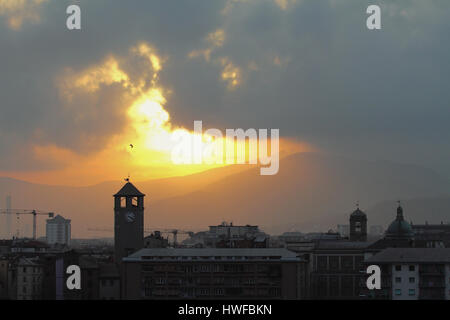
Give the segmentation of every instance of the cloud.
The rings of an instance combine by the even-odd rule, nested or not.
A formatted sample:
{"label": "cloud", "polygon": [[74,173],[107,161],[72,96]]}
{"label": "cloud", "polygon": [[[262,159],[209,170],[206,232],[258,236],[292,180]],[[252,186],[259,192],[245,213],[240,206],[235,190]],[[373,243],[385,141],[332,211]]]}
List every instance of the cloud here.
{"label": "cloud", "polygon": [[288,10],[289,8],[290,7],[296,4],[298,0],[274,0],[277,5],[283,10]]}
{"label": "cloud", "polygon": [[[25,28],[13,33],[7,28],[0,29],[2,48],[0,52],[0,94],[2,98],[0,124],[0,170],[29,170],[48,169],[53,165],[30,158],[27,151],[36,146],[54,146],[77,154],[90,156],[129,126],[127,111],[140,96],[153,88],[160,89],[165,101],[162,105],[174,127],[190,128],[194,120],[203,120],[206,127],[227,128],[279,128],[281,135],[305,141],[323,150],[358,157],[420,163],[441,169],[448,168],[450,153],[445,142],[450,138],[448,124],[450,95],[448,91],[450,66],[447,62],[450,46],[444,39],[449,26],[450,2],[443,0],[425,2],[418,0],[403,2],[379,1],[382,11],[382,30],[375,32],[367,30],[365,23],[368,0],[326,1],[225,0],[197,2],[187,1],[126,1],[113,0],[80,1],[82,11],[89,14],[80,33],[67,33],[64,22],[64,1],[38,6],[38,15],[56,17],[40,19],[40,28]],[[6,24],[12,11],[3,7],[2,15]]]}
{"label": "cloud", "polygon": [[221,76],[223,80],[228,83],[227,84],[228,88],[232,90],[233,89],[237,87],[241,82],[242,81],[241,76],[241,70],[230,61],[226,58],[221,58],[220,61],[223,67],[223,70]]}
{"label": "cloud", "polygon": [[205,40],[207,46],[203,49],[194,50],[189,53],[187,57],[192,58],[202,57],[206,60],[205,61],[209,62],[211,57],[211,54],[214,50],[223,46],[225,39],[225,33],[223,29],[218,29],[208,34]]}
{"label": "cloud", "polygon": [[255,5],[259,4],[256,2],[268,2],[274,4],[280,9],[284,11],[289,9],[295,5],[300,1],[298,0],[227,0],[227,1],[222,11],[222,15],[226,15],[230,14],[234,7],[241,5],[239,4],[250,5]]}
{"label": "cloud", "polygon": [[[223,47],[224,43],[225,43],[226,35],[223,29],[218,29],[213,32],[209,33],[206,38],[205,41],[207,45],[205,49],[195,50],[191,51],[188,56],[190,58],[194,58],[203,57],[206,62],[210,63],[210,62],[221,66],[222,68],[220,75],[220,78],[226,83],[229,90],[233,90],[241,84],[242,80],[242,70],[237,66],[227,57],[217,56],[211,61],[211,55],[219,48]],[[256,70],[257,68],[253,62],[249,66],[249,70]]]}
{"label": "cloud", "polygon": [[50,0],[0,0],[0,16],[5,16],[6,18],[8,27],[13,30],[19,30],[25,22],[28,22],[34,24],[41,22],[41,8],[40,8],[43,4],[48,2]]}

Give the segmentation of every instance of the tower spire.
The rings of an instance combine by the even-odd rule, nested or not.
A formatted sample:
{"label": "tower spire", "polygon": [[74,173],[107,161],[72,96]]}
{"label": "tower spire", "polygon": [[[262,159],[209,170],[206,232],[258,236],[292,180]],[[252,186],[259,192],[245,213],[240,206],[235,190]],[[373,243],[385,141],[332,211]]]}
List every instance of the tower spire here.
{"label": "tower spire", "polygon": [[403,220],[403,210],[401,206],[401,202],[400,200],[396,201],[398,202],[397,215],[397,220]]}

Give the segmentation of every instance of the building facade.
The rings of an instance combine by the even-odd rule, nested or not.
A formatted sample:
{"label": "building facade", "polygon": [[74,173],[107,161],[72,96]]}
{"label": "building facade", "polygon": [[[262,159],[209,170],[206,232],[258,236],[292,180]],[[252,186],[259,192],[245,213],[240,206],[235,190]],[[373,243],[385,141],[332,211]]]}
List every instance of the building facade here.
{"label": "building facade", "polygon": [[123,259],[124,273],[124,291],[123,295],[125,299],[190,299],[195,298],[212,299],[300,299],[305,297],[306,273],[306,262],[289,250],[279,248],[275,249],[255,248],[240,249],[236,248],[230,249],[219,248],[209,249],[179,249],[168,248],[164,249],[143,249]]}
{"label": "building facade", "polygon": [[450,300],[450,248],[388,248],[367,259],[366,265],[378,265],[381,270],[381,289],[377,290],[366,290],[367,297],[374,299],[409,300]]}
{"label": "building facade", "polygon": [[245,225],[241,226],[230,223],[223,222],[222,224],[215,226],[209,226],[209,230],[204,237],[204,246],[212,248],[267,248],[269,245],[269,236],[259,230],[258,226],[254,225]]}
{"label": "building facade", "polygon": [[44,270],[43,266],[39,263],[38,259],[35,259],[20,257],[9,262],[8,271],[8,291],[9,299],[16,300],[37,300],[42,299],[43,288]]}
{"label": "building facade", "polygon": [[364,265],[364,253],[367,246],[366,242],[336,241],[321,241],[316,243],[311,255],[310,270],[310,298],[315,299],[326,299],[330,300],[345,299],[359,299],[361,288],[362,273]]}

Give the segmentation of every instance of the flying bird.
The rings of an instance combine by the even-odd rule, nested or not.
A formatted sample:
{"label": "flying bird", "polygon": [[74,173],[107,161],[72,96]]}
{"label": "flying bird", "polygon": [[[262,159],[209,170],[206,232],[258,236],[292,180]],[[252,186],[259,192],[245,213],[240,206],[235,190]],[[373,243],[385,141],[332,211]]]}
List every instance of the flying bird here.
{"label": "flying bird", "polygon": [[128,145],[132,148],[134,148],[133,144]]}

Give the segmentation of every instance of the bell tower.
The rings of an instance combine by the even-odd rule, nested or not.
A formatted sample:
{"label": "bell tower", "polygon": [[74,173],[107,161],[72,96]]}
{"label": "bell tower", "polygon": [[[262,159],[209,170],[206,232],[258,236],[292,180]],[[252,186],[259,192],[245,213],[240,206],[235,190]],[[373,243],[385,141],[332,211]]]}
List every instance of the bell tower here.
{"label": "bell tower", "polygon": [[362,211],[361,211],[359,207],[359,203],[357,203],[357,208],[350,216],[350,241],[363,241],[363,242],[367,241],[367,218],[366,214]]}
{"label": "bell tower", "polygon": [[115,261],[120,264],[123,258],[135,252],[143,247],[144,227],[144,200],[145,194],[142,193],[126,178],[127,183],[114,196],[114,232],[115,254]]}

